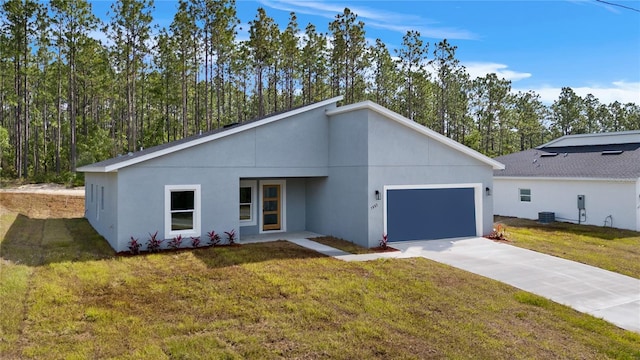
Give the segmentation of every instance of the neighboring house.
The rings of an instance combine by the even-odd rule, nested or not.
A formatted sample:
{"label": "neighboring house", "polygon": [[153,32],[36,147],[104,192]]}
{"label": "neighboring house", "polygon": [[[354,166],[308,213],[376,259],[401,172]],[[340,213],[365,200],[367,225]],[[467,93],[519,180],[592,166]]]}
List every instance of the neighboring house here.
{"label": "neighboring house", "polygon": [[603,226],[609,226],[640,231],[640,131],[628,131],[624,132],[574,135],[567,135],[536,148],[495,158],[506,165],[506,169],[494,171],[494,210],[496,214],[524,218],[537,219],[540,212],[554,213],[557,220]]}
{"label": "neighboring house", "polygon": [[372,102],[336,107],[341,96],[283,113],[217,130],[82,167],[77,170],[85,173],[86,217],[95,229],[118,251],[125,251],[132,236],[144,244],[150,233],[158,232],[159,239],[170,239],[177,235],[207,238],[207,232],[236,231],[240,237],[262,233],[307,231],[340,237],[366,247],[376,247],[385,232],[391,241],[476,236],[486,234],[492,230],[493,205],[489,194],[493,185],[493,170],[502,168],[502,164]]}

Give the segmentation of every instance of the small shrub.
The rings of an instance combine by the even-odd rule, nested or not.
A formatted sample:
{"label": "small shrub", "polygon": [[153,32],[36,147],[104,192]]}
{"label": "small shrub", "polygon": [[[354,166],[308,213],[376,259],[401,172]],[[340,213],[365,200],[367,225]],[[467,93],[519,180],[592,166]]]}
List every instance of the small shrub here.
{"label": "small shrub", "polygon": [[506,228],[502,224],[498,224],[496,228],[494,228],[492,232],[486,237],[493,240],[507,240],[506,235]]}
{"label": "small shrub", "polygon": [[388,247],[388,236],[387,234],[383,234],[382,238],[379,243],[381,249],[382,249],[386,250]]}
{"label": "small shrub", "polygon": [[141,245],[138,240],[132,236],[131,237],[128,246],[129,250],[131,254],[139,254]]}
{"label": "small shrub", "polygon": [[214,246],[219,244],[221,240],[221,238],[219,234],[217,234],[213,229],[212,231],[207,233],[209,240],[210,245]]}
{"label": "small shrub", "polygon": [[225,231],[226,236],[227,234],[227,240],[229,245],[231,245],[235,244],[236,237],[235,230],[235,229],[230,230],[232,231],[227,232]]}
{"label": "small shrub", "polygon": [[201,242],[200,237],[191,237],[191,246],[194,248],[196,248],[200,246]]}
{"label": "small shrub", "polygon": [[178,236],[174,237],[173,238],[173,239],[169,241],[168,246],[174,250],[180,248],[182,241],[183,240],[181,235],[179,234]]}
{"label": "small shrub", "polygon": [[148,241],[147,242],[147,250],[151,252],[156,252],[160,251],[161,245],[163,241],[162,239],[158,239],[157,236],[158,232],[157,231],[153,234],[149,233],[150,237]]}

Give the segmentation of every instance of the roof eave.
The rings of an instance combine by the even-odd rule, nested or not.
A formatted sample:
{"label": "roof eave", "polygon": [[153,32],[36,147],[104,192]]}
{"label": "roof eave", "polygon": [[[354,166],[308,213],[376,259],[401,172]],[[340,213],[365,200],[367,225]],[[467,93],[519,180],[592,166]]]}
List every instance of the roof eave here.
{"label": "roof eave", "polygon": [[626,177],[622,178],[606,177],[591,177],[551,176],[534,176],[516,175],[508,176],[498,175],[494,174],[494,179],[515,180],[549,180],[580,181],[603,181],[626,182],[637,182],[640,178],[632,178]]}
{"label": "roof eave", "polygon": [[368,100],[359,103],[343,106],[326,112],[328,116],[336,115],[356,110],[367,109],[374,111],[407,127],[424,135],[459,151],[489,165],[495,170],[501,170],[505,168],[505,165],[472,149],[449,138],[411,120],[395,112],[373,102]]}

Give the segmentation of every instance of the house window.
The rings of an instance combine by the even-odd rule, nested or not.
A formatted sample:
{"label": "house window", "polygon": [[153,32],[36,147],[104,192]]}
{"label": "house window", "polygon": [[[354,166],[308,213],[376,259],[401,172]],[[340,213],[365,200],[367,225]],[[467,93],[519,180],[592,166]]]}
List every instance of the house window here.
{"label": "house window", "polygon": [[257,181],[253,180],[240,180],[239,199],[239,218],[241,226],[256,225],[255,207],[257,196]]}
{"label": "house window", "polygon": [[92,204],[94,201],[94,184],[91,184],[91,186],[90,200]]}
{"label": "house window", "polygon": [[531,202],[531,190],[529,189],[519,189],[519,194],[521,203],[522,202]]}
{"label": "house window", "polygon": [[200,185],[167,185],[165,188],[165,237],[171,237],[179,235],[186,236],[200,236]]}
{"label": "house window", "polygon": [[102,186],[101,189],[101,201],[100,199],[101,205],[101,210],[104,210],[104,186]]}

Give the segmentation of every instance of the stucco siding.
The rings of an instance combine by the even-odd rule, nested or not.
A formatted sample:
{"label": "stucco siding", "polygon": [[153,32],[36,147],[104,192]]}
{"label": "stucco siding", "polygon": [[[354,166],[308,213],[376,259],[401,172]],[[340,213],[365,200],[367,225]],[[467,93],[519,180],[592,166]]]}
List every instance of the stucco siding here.
{"label": "stucco siding", "polygon": [[[631,181],[564,179],[518,179],[497,177],[493,180],[495,185],[494,198],[495,214],[531,219],[538,219],[538,212],[554,212],[557,220],[562,221],[578,222],[577,195],[585,195],[586,219],[582,218],[581,222],[587,224],[601,226],[605,225],[605,219],[611,214],[614,227],[634,230],[638,230],[638,207],[637,182]],[[531,189],[531,202],[520,202],[519,189]]]}
{"label": "stucco siding", "polygon": [[[375,200],[375,190],[382,192],[385,185],[421,185],[482,183],[482,189],[488,187],[493,189],[493,170],[490,166],[463,153],[442,144],[393,121],[388,121],[378,114],[370,111],[368,132],[369,140],[369,166],[368,170],[367,207],[369,215],[368,240],[368,247],[377,246],[383,234],[383,200]],[[476,214],[482,217],[482,234],[488,234],[493,226],[493,198],[487,195],[482,191],[482,214]]]}
{"label": "stucco siding", "polygon": [[[115,173],[85,173],[85,217],[98,233],[105,238],[114,249],[118,249],[118,236],[117,231],[118,225],[117,216],[118,194],[117,177]],[[93,184],[93,196],[90,192]]]}
{"label": "stucco siding", "polygon": [[220,174],[212,174],[209,168],[173,168],[169,169],[159,168],[152,169],[134,166],[119,170],[118,182],[120,190],[119,201],[121,205],[118,212],[119,235],[119,249],[126,250],[126,244],[131,236],[138,238],[145,246],[150,233],[158,232],[158,237],[163,240],[172,238],[165,233],[165,185],[200,185],[200,213],[201,219],[199,236],[204,240],[208,231],[214,230],[222,235],[224,231],[239,230],[239,209],[237,205],[239,196],[239,177],[231,172]]}
{"label": "stucco siding", "polygon": [[287,218],[286,223],[288,233],[289,232],[297,232],[306,230],[306,179],[286,179],[286,204],[287,208],[286,213]]}
{"label": "stucco siding", "polygon": [[327,178],[317,179],[310,179],[307,184],[307,229],[319,233],[339,237],[363,246],[368,246],[368,237],[367,186],[368,180],[367,175],[367,113],[359,111],[351,113],[332,116],[329,122],[329,172]]}
{"label": "stucco siding", "polygon": [[292,118],[288,118],[224,137],[219,139],[147,161],[135,166],[151,168],[174,168],[176,172],[185,169],[210,168],[215,171],[226,172],[230,168],[241,170],[242,177],[326,176],[328,161],[328,123],[323,109],[317,109]]}
{"label": "stucco siding", "polygon": [[307,201],[306,222],[307,230],[322,234],[334,236],[350,241],[365,247],[368,247],[368,219],[366,186],[361,185],[367,183],[367,172],[365,167],[336,167],[330,169],[330,174],[327,178],[319,179],[310,179],[307,184]]}

